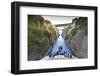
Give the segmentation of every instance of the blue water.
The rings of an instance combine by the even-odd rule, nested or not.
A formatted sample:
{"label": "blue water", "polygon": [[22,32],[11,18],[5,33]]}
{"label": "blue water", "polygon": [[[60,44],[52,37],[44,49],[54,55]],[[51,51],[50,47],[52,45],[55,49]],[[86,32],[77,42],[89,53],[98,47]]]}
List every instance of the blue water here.
{"label": "blue water", "polygon": [[69,45],[68,42],[65,42],[64,38],[60,35],[56,41],[53,47],[51,52],[53,55],[57,53],[59,50],[60,45],[62,48],[62,52],[66,52],[67,54],[71,56],[71,58],[75,58],[75,56],[73,52],[72,51],[72,50]]}

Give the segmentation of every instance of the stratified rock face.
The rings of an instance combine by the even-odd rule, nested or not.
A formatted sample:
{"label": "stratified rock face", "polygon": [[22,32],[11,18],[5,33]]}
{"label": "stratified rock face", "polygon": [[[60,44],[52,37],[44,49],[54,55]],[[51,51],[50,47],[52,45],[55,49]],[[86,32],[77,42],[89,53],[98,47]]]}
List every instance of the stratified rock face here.
{"label": "stratified rock face", "polygon": [[73,51],[78,58],[87,58],[88,56],[88,38],[84,31],[85,30],[78,30],[78,31],[74,37],[70,40],[71,47],[73,48]]}
{"label": "stratified rock face", "polygon": [[88,58],[88,18],[86,17],[79,17],[78,19],[74,19],[72,23],[73,24],[71,24],[66,28],[64,29],[63,33],[63,37],[64,37],[66,41],[68,41],[72,49],[74,54],[79,58]]}

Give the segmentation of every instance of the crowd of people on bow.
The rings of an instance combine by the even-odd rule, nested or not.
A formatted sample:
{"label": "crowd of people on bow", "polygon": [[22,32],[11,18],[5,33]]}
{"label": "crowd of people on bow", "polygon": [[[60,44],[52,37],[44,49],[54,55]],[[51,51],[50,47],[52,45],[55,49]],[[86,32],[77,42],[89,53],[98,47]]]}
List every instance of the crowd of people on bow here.
{"label": "crowd of people on bow", "polygon": [[48,54],[49,58],[53,58],[58,55],[63,55],[63,56],[68,58],[72,58],[72,55],[68,53],[64,50],[63,51],[63,46],[59,46],[58,49],[58,51],[53,53],[52,51],[52,47],[50,50]]}

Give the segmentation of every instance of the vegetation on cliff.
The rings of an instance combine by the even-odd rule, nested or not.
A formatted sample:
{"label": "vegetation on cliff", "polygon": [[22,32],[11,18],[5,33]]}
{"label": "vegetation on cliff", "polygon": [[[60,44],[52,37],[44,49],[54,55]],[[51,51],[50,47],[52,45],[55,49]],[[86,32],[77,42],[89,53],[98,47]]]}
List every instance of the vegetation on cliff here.
{"label": "vegetation on cliff", "polygon": [[49,20],[45,20],[42,16],[36,15],[28,15],[28,60],[38,60],[42,58],[46,53],[48,50],[53,44],[56,39],[58,34],[58,30],[56,28]]}

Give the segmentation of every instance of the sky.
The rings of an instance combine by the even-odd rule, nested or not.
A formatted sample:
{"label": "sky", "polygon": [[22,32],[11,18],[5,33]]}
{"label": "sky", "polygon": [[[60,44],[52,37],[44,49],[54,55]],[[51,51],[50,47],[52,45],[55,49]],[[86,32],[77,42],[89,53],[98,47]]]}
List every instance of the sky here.
{"label": "sky", "polygon": [[71,23],[73,21],[71,20],[75,18],[76,17],[64,16],[51,16],[47,15],[49,16],[41,16],[46,20],[50,20],[52,24],[60,24]]}

